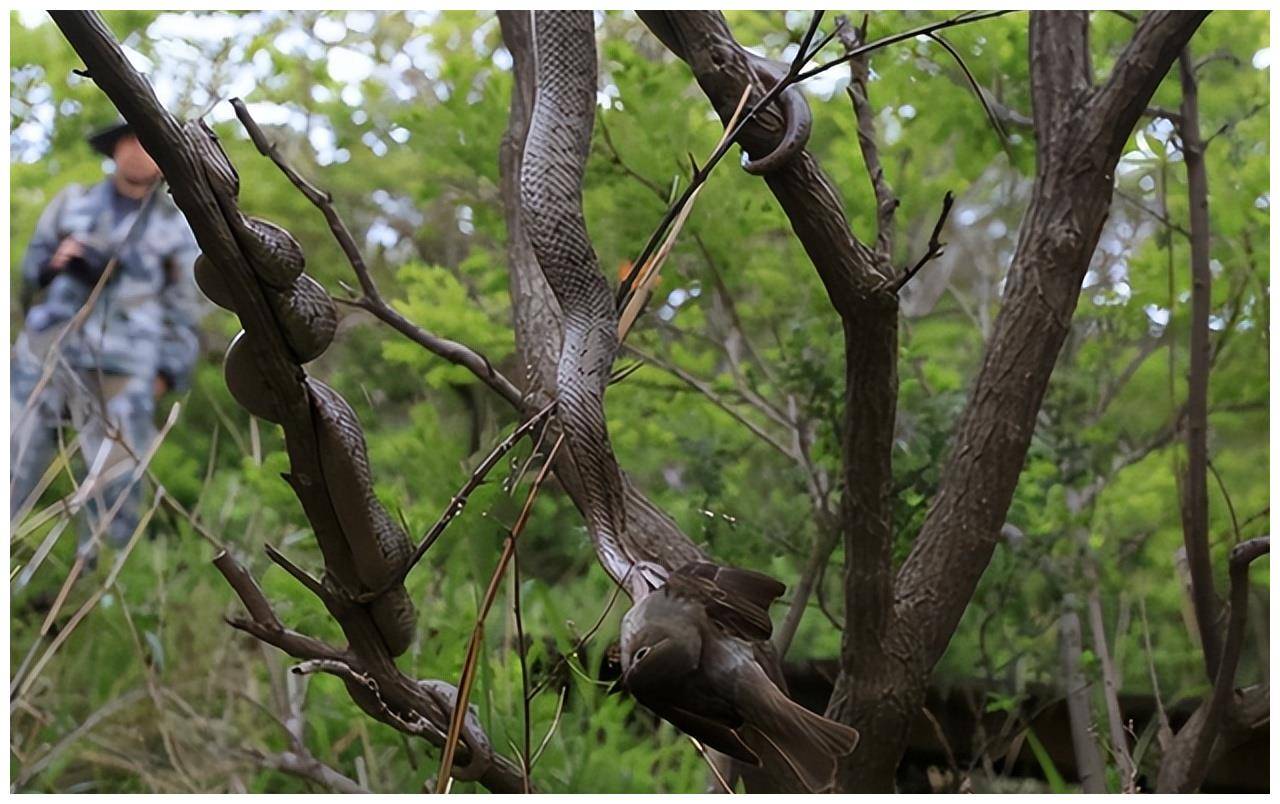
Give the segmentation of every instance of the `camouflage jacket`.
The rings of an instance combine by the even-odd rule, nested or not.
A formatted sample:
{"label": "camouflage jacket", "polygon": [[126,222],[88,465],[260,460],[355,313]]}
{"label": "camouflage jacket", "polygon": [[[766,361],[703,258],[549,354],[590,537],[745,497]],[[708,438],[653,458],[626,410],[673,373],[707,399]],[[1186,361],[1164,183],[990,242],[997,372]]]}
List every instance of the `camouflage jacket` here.
{"label": "camouflage jacket", "polygon": [[199,250],[192,232],[165,190],[159,187],[149,204],[136,205],[119,197],[110,178],[87,189],[74,184],[61,191],[42,213],[21,265],[24,298],[36,299],[26,311],[23,335],[31,340],[48,342],[68,323],[89,298],[94,283],[69,270],[49,272],[46,265],[63,239],[71,235],[105,255],[117,254],[120,261],[82,326],[63,340],[61,350],[72,367],[142,377],[164,376],[174,388],[186,388],[199,351],[198,322],[205,309],[194,285],[193,264]]}

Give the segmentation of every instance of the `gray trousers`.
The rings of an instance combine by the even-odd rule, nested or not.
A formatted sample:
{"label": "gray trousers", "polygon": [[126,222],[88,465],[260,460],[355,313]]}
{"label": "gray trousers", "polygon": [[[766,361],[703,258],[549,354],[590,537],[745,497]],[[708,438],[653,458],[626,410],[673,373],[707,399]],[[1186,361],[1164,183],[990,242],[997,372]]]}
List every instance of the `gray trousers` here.
{"label": "gray trousers", "polygon": [[141,483],[130,482],[137,460],[148,448],[155,436],[153,378],[75,369],[56,359],[49,382],[36,390],[45,365],[37,354],[43,350],[24,332],[15,344],[11,361],[11,519],[36,503],[30,498],[59,451],[61,443],[72,452],[69,434],[73,430],[86,472],[77,479],[83,485],[77,498],[85,501],[80,527],[79,545],[82,553],[93,554],[90,544],[96,531],[102,533],[97,539],[118,547],[126,544],[139,522],[142,493]]}

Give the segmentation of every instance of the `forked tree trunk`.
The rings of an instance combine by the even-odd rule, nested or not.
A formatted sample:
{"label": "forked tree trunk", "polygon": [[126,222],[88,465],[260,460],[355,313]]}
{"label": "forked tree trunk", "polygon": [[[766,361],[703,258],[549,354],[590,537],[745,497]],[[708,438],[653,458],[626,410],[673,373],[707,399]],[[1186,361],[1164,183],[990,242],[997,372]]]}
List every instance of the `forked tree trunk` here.
{"label": "forked tree trunk", "polygon": [[[845,590],[847,625],[842,646],[842,667],[827,714],[859,728],[863,741],[841,770],[840,790],[891,791],[911,722],[923,701],[928,675],[944,652],[994,551],[1024,461],[1044,393],[1063,342],[1110,203],[1115,165],[1147,102],[1207,12],[1152,12],[1143,16],[1105,83],[1094,87],[1088,44],[1089,15],[1081,12],[1035,12],[1031,18],[1029,47],[1037,152],[1035,185],[997,320],[978,377],[955,434],[939,490],[909,557],[896,574],[889,560],[890,455],[896,402],[897,298],[885,289],[887,265],[850,233],[838,195],[814,158],[806,152],[766,178],[823,282],[845,329],[846,373],[841,514],[846,549]],[[689,67],[723,120],[729,118],[750,75],[722,15],[712,12],[641,12],[642,19]],[[766,151],[778,128],[767,124],[742,138],[747,149]]]}

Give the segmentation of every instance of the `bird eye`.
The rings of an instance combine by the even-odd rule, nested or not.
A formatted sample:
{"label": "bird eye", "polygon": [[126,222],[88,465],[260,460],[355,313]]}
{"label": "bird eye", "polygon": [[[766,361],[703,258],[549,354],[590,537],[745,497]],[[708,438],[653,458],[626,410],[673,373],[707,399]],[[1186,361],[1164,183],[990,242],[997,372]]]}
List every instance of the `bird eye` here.
{"label": "bird eye", "polygon": [[634,661],[639,662],[649,653],[650,649],[648,646],[645,646],[636,651],[633,658]]}

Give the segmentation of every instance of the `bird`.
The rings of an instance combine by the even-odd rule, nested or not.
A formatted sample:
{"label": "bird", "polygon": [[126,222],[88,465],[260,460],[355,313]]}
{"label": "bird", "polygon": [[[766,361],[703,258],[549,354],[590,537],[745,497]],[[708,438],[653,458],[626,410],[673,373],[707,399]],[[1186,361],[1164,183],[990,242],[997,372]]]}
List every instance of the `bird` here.
{"label": "bird", "polygon": [[833,787],[839,759],[855,750],[859,737],[857,730],[811,712],[785,695],[756,659],[755,643],[769,640],[773,629],[767,609],[787,588],[768,574],[695,560],[670,573],[666,584],[642,598],[623,618],[621,629],[622,675],[613,691],[626,690],[645,707],[706,746],[753,766],[788,769],[810,792],[827,792]]}

